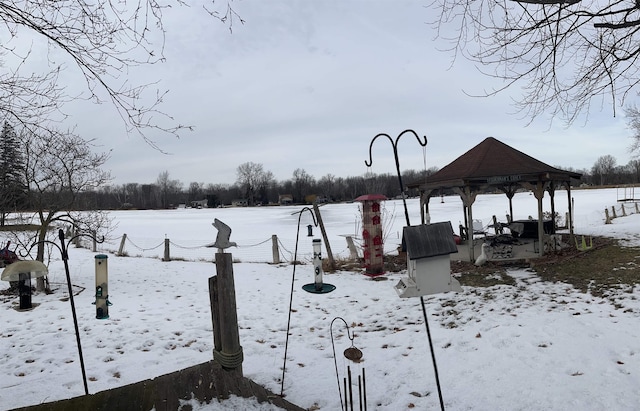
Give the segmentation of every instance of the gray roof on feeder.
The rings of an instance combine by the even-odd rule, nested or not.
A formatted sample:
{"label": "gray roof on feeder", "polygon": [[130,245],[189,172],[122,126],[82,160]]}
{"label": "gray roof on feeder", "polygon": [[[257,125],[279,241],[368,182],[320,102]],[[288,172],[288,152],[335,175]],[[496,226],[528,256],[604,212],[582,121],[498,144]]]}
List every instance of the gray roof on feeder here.
{"label": "gray roof on feeder", "polygon": [[403,227],[402,250],[407,252],[409,259],[413,260],[418,259],[450,254],[458,252],[454,239],[454,233],[450,221],[427,224],[425,225],[409,226]]}

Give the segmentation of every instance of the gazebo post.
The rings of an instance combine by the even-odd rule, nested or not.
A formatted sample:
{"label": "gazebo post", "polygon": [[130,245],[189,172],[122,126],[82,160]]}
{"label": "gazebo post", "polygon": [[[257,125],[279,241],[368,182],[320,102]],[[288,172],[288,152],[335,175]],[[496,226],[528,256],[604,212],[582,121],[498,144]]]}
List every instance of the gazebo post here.
{"label": "gazebo post", "polygon": [[555,182],[551,181],[549,184],[547,191],[549,192],[550,196],[551,216],[554,232],[554,234],[556,229],[555,216],[555,203],[554,199],[555,193]]}
{"label": "gazebo post", "polygon": [[538,203],[538,239],[539,247],[538,254],[541,258],[544,254],[544,248],[543,239],[544,235],[543,220],[543,207],[542,200],[544,196],[545,189],[545,185],[542,181],[538,181],[534,187],[532,184],[531,188]]}
{"label": "gazebo post", "polygon": [[574,238],[573,215],[573,207],[571,195],[571,186],[570,181],[565,181],[564,184],[566,184],[567,191],[568,197],[567,199],[568,203],[568,217],[567,226],[568,224],[570,238],[569,239],[569,244],[574,244]]}
{"label": "gazebo post", "polygon": [[452,189],[460,196],[463,203],[464,212],[465,220],[465,226],[467,231],[469,254],[470,261],[473,262],[475,261],[473,238],[473,219],[472,206],[476,199],[477,193],[472,190],[470,186],[467,185],[462,189],[455,187]]}

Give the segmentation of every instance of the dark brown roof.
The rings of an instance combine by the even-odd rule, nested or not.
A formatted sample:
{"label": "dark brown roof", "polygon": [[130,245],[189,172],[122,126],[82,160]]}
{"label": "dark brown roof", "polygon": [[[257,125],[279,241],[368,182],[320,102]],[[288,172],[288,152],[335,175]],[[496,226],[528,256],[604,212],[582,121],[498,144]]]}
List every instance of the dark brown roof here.
{"label": "dark brown roof", "polygon": [[440,222],[427,225],[407,226],[403,227],[402,250],[407,252],[408,257],[412,260],[450,254],[459,252],[454,240],[452,227],[450,221]]}
{"label": "dark brown roof", "polygon": [[418,182],[408,185],[414,187],[421,186],[426,188],[451,187],[470,185],[498,185],[526,181],[531,182],[557,180],[567,181],[571,178],[579,179],[581,174],[555,168],[511,147],[492,137],[489,137],[432,175],[428,177],[426,181]]}

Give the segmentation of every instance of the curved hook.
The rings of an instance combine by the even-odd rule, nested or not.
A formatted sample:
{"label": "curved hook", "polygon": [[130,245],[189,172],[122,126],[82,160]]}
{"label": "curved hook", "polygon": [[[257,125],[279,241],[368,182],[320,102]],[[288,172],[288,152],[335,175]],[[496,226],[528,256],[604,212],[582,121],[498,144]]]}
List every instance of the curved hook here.
{"label": "curved hook", "polygon": [[65,240],[64,231],[60,228],[58,232],[58,237],[60,241],[61,245],[49,240],[43,240],[34,242],[28,250],[26,255],[28,255],[33,248],[39,244],[45,244],[45,243],[54,245],[61,253],[63,260],[67,258],[66,251],[68,245],[78,237],[88,237],[94,240],[98,243],[102,243],[106,240],[104,236],[100,239],[88,234],[81,233],[74,236],[68,239],[65,245]]}
{"label": "curved hook", "polygon": [[370,143],[369,152],[369,161],[365,160],[365,165],[369,168],[372,164],[372,148],[373,144],[378,137],[383,136],[387,137],[391,143],[395,151],[395,144],[391,137],[388,134],[384,133],[380,133],[374,137]]}
{"label": "curved hook", "polygon": [[395,144],[397,148],[398,139],[399,141],[400,137],[406,133],[412,133],[416,138],[419,144],[423,147],[427,146],[428,141],[426,136],[423,136],[424,140],[424,142],[422,142],[419,136],[415,131],[411,129],[407,129],[400,133],[396,139],[396,143]]}
{"label": "curved hook", "polygon": [[350,329],[346,321],[341,317],[335,317],[332,321],[330,325],[330,331],[332,342],[333,340],[332,328],[334,322],[339,319],[340,320],[344,323],[347,330],[347,335],[353,346],[353,341],[355,337],[355,334],[351,333],[350,334]]}
{"label": "curved hook", "polygon": [[[309,211],[311,214],[314,225],[316,227],[318,226],[318,222],[316,220],[315,214],[313,210],[310,208],[306,206],[305,206],[298,212],[297,213],[298,215],[299,213],[298,224],[298,231],[300,226],[301,217],[304,211]],[[292,213],[295,214],[297,214],[296,213]]]}
{"label": "curved hook", "polygon": [[410,129],[406,129],[398,135],[394,141],[388,134],[384,133],[380,133],[373,138],[370,144],[369,151],[369,161],[365,160],[365,165],[369,168],[372,164],[372,148],[373,144],[378,137],[383,136],[387,137],[391,143],[394,151],[394,155],[395,155],[397,159],[397,145],[399,140],[404,134],[408,133],[412,133],[416,138],[419,144],[423,147],[427,146],[428,141],[426,136],[423,136],[424,140],[423,142],[419,136],[414,130]]}

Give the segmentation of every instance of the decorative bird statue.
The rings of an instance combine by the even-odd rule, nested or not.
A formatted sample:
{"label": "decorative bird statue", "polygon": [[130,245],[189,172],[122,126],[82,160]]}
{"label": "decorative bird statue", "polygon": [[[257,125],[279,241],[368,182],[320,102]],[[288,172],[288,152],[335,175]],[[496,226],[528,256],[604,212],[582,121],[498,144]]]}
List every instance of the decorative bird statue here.
{"label": "decorative bird statue", "polygon": [[236,243],[229,240],[232,231],[230,227],[221,221],[216,218],[212,224],[218,231],[218,233],[215,242],[206,246],[207,247],[214,247],[218,248],[219,252],[224,252],[224,249],[234,246],[237,247]]}
{"label": "decorative bird statue", "polygon": [[480,256],[476,259],[475,264],[476,266],[480,266],[484,264],[488,261],[488,251],[490,247],[488,244],[484,243],[481,246],[481,252]]}

